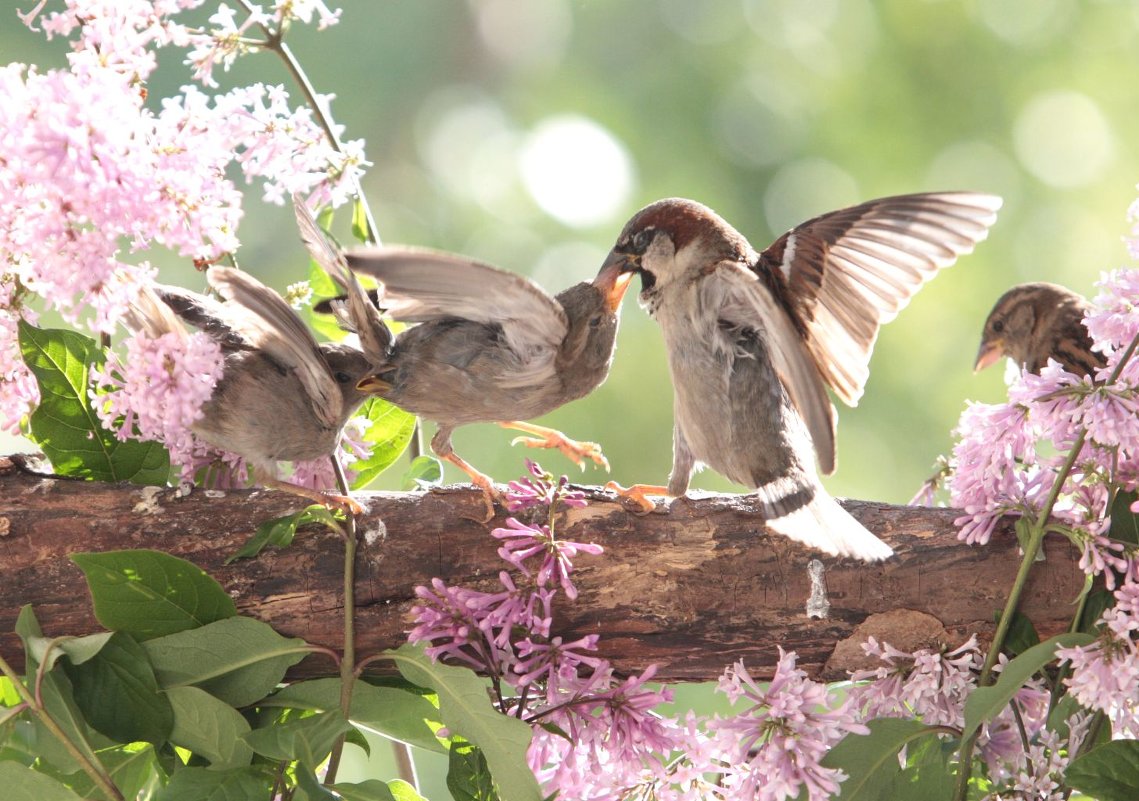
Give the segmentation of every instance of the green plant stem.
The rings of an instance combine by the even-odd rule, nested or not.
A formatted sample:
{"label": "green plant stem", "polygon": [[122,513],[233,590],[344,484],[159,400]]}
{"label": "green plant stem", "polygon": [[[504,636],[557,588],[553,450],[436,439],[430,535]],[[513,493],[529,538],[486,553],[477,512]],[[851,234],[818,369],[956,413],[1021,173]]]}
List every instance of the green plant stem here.
{"label": "green plant stem", "polygon": [[44,707],[40,705],[18,675],[4,659],[0,656],[0,670],[12,683],[27,707],[53,736],[57,738],[69,754],[106,796],[113,801],[125,801],[124,797],[102,765],[97,759],[93,762],[68,738],[66,734]]}
{"label": "green plant stem", "polygon": [[[1024,554],[978,679],[978,687],[986,686],[990,683],[993,669],[998,660],[1029,575],[1039,552],[1052,510],[1086,440],[1086,430],[1081,430],[1064,463],[1057,475],[1042,508],[1030,527],[1028,540],[1024,547]],[[973,753],[980,730],[978,729],[962,743],[959,755],[957,782],[955,797],[958,801],[966,801]]]}
{"label": "green plant stem", "polygon": [[[355,668],[354,618],[355,610],[354,588],[355,578],[355,563],[357,543],[355,518],[349,515],[344,528],[344,565],[343,590],[344,614],[342,655],[339,668],[341,683],[340,704],[341,712],[346,720],[350,718],[353,685],[356,679]],[[345,735],[341,735],[336,741],[330,755],[324,783],[330,785],[335,782],[345,743]],[[338,458],[334,453],[331,457],[338,486],[341,492],[347,496],[350,492],[350,487]]]}

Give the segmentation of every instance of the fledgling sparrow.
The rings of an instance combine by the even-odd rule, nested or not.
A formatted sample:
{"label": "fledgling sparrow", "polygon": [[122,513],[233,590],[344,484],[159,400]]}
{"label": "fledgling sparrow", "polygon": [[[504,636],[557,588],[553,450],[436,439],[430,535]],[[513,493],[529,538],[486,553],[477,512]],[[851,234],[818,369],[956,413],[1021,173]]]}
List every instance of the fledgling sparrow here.
{"label": "fledgling sparrow", "polygon": [[935,193],[884,198],[825,214],[794,227],[761,253],[711,209],[688,199],[665,199],[643,208],[627,223],[602,269],[631,269],[642,276],[641,304],[659,324],[664,338],[674,391],[674,459],[668,487],[610,485],[650,509],[647,493],[683,496],[699,462],[754,490],[769,529],[826,552],[877,561],[893,551],[847,513],[822,488],[815,467],[816,455],[824,475],[835,470],[835,411],[826,394],[827,385],[848,405],[858,402],[868,375],[868,362],[880,325],[892,319],[924,282],[984,238],[1002,201],[994,196],[970,193]]}
{"label": "fledgling sparrow", "polygon": [[1106,365],[1104,355],[1091,350],[1092,341],[1082,321],[1091,307],[1084,297],[1060,285],[1040,282],[1014,286],[1000,297],[986,319],[974,369],[980,371],[1006,356],[1028,372],[1039,373],[1051,357],[1059,362],[1064,369],[1075,374],[1095,376],[1095,370]]}
{"label": "fledgling sparrow", "polygon": [[[470,423],[491,422],[532,435],[514,440],[530,447],[556,448],[581,466],[587,457],[608,470],[608,464],[596,443],[573,441],[556,430],[524,422],[591,393],[607,378],[614,351],[621,300],[633,275],[616,264],[602,269],[593,281],[579,283],[552,297],[529,279],[455,254],[403,246],[351,250],[342,254],[324,238],[324,245],[308,249],[334,278],[340,270],[328,264],[344,258],[352,271],[372,276],[382,284],[379,295],[386,313],[399,322],[417,323],[392,339],[382,353],[365,351],[379,365],[360,386],[404,409],[439,424],[430,444],[436,455],[463,470],[491,502],[499,496],[491,479],[454,453],[451,439],[454,428]],[[358,308],[364,295],[359,287],[348,291],[347,305],[350,318],[354,296]]]}
{"label": "fledgling sparrow", "polygon": [[255,470],[257,482],[356,512],[361,508],[350,498],[300,487],[277,479],[276,462],[314,459],[333,455],[343,426],[369,393],[358,386],[376,367],[360,350],[342,344],[318,343],[303,322],[278,293],[243,271],[212,265],[206,274],[210,286],[220,294],[224,302],[181,288],[163,285],[143,290],[127,315],[128,327],[155,337],[171,332],[186,336],[183,321],[202,331],[220,345],[224,360],[224,372],[191,431],[213,446],[243,456]]}

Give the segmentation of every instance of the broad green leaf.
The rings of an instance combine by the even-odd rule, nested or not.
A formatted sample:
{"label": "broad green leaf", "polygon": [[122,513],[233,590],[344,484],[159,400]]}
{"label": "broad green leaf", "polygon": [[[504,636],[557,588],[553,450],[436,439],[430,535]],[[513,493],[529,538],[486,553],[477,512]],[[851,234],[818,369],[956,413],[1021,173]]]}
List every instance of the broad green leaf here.
{"label": "broad green leaf", "polygon": [[70,557],[83,571],[93,598],[96,618],[108,629],[127,632],[142,640],[172,634],[234,616],[237,612],[233,601],[221,586],[200,568],[187,561],[162,552],[149,550],[124,550],[98,553],[75,553]]}
{"label": "broad green leaf", "polygon": [[[341,294],[340,289],[326,272],[314,261],[310,260],[310,264],[307,277],[312,293],[313,306],[324,300],[337,297]],[[339,341],[345,338],[346,332],[341,329],[332,314],[320,314],[309,308],[306,315],[310,324],[320,335],[332,341]]]}
{"label": "broad green leaf", "polygon": [[92,657],[78,664],[62,663],[72,683],[75,701],[90,726],[118,743],[149,742],[161,747],[166,740],[174,723],[173,711],[167,698],[159,692],[155,676],[144,650],[130,635],[120,632],[114,634],[102,649]]}
{"label": "broad green leaf", "polygon": [[158,792],[155,801],[249,801],[253,799],[268,798],[272,780],[259,769],[250,767],[219,771],[207,768],[193,767],[182,767],[175,771],[166,787]]}
{"label": "broad green leaf", "polygon": [[45,666],[44,670],[51,670],[59,658],[66,655],[73,665],[81,664],[96,655],[113,635],[113,632],[104,632],[83,637],[65,638],[28,637],[27,646],[37,662]]}
{"label": "broad green leaf", "polygon": [[500,714],[490,704],[483,682],[472,671],[433,662],[426,655],[422,646],[405,645],[388,653],[403,676],[417,685],[435,690],[439,698],[443,722],[453,734],[458,734],[477,746],[483,753],[501,797],[505,801],[541,801],[543,796],[534,776],[527,766],[526,752],[531,740],[531,732],[528,725],[517,719]]}
{"label": "broad green leaf", "polygon": [[1110,522],[1109,535],[1112,539],[1139,546],[1139,515],[1131,511],[1130,507],[1139,497],[1139,493],[1132,491],[1120,491],[1115,494],[1110,514]]}
{"label": "broad green leaf", "polygon": [[369,230],[367,211],[366,207],[362,198],[357,197],[353,203],[352,210],[352,234],[360,241],[366,243],[370,243],[375,241],[374,234]]}
{"label": "broad green leaf", "polygon": [[293,541],[297,529],[305,525],[318,522],[328,525],[336,521],[331,512],[325,507],[320,505],[312,505],[298,512],[269,520],[261,524],[255,533],[240,549],[225,560],[225,564],[229,564],[238,559],[255,557],[265,546],[287,547]]}
{"label": "broad green leaf", "polygon": [[165,485],[169,474],[169,455],[159,443],[133,440],[121,441],[102,428],[88,394],[89,369],[92,365],[103,366],[105,356],[95,340],[72,331],[39,329],[20,320],[18,326],[20,347],[24,361],[35,376],[42,400],[30,417],[31,438],[42,447],[56,472],[63,475],[106,481],[129,481],[139,484]]}
{"label": "broad green leaf", "polygon": [[428,801],[417,792],[413,786],[401,780],[393,780],[388,783],[388,787],[396,801]]}
{"label": "broad green leaf", "polygon": [[895,777],[882,797],[895,801],[952,801],[956,771],[955,760],[959,746],[958,740],[930,735],[908,743],[906,748],[907,758],[906,765],[899,775]]}
{"label": "broad green leaf", "polygon": [[1099,801],[1135,801],[1139,796],[1139,740],[1116,740],[1097,747],[1073,761],[1068,767],[1065,777],[1066,783],[1071,787]]}
{"label": "broad green leaf", "polygon": [[883,718],[870,721],[867,725],[871,732],[867,735],[849,734],[829,751],[821,761],[822,767],[842,769],[849,777],[840,785],[843,801],[870,801],[881,797],[885,787],[897,779],[902,772],[896,756],[902,747],[917,739],[932,735],[936,730],[914,720]]}
{"label": "broad green leaf", "polygon": [[[329,788],[335,791],[346,801],[409,801],[423,799],[417,793],[412,796],[403,796],[397,797],[386,782],[372,779],[356,783],[336,783]],[[414,793],[409,784],[405,786]]]}
{"label": "broad green leaf", "polygon": [[253,751],[243,737],[250,732],[249,723],[237,710],[197,687],[175,687],[166,691],[174,714],[173,728],[168,738],[172,743],[208,760],[212,769],[225,769],[248,766],[252,759]]}
{"label": "broad green leaf", "polygon": [[1080,631],[1090,634],[1095,634],[1099,628],[1099,621],[1105,611],[1113,606],[1115,601],[1114,594],[1104,589],[1094,589],[1089,594],[1081,616],[1080,625]]}
{"label": "broad green leaf", "polygon": [[416,422],[415,416],[378,397],[372,397],[365,401],[357,415],[372,421],[364,436],[364,440],[370,444],[372,449],[369,458],[352,464],[351,468],[356,474],[351,487],[358,489],[367,485],[401,456],[410,441]]}
{"label": "broad green leaf", "polygon": [[[125,799],[151,798],[153,793],[163,782],[165,774],[159,766],[154,747],[145,743],[136,743],[118,747],[101,749],[98,754],[100,761]],[[102,798],[93,781],[81,770],[68,774],[61,774],[55,777],[63,781],[83,799]]]}
{"label": "broad green leaf", "polygon": [[455,801],[499,801],[495,788],[493,779],[489,771],[486,760],[481,750],[461,738],[454,738],[451,744],[446,782],[448,789]]}
{"label": "broad green leaf", "polygon": [[329,711],[256,729],[246,734],[243,738],[255,752],[275,761],[288,761],[299,760],[301,764],[315,770],[328,756],[337,738],[352,727],[336,709]]}
{"label": "broad green leaf", "polygon": [[409,491],[437,486],[441,483],[443,474],[442,463],[437,459],[428,455],[421,455],[413,460],[401,480],[401,490]]}
{"label": "broad green leaf", "polygon": [[964,728],[961,736],[963,740],[969,737],[984,723],[1000,713],[1025,683],[1045,665],[1053,660],[1057,647],[1069,647],[1085,645],[1095,640],[1091,635],[1079,633],[1060,634],[1032,647],[1006,664],[994,686],[975,688],[966,701],[964,712]]}
{"label": "broad green leaf", "polygon": [[[1004,649],[1014,656],[1022,653],[1040,642],[1038,634],[1030,619],[1018,611],[1014,611],[1009,630],[1004,643]],[[995,616],[997,621],[1001,613],[997,612]]]}
{"label": "broad green leaf", "polygon": [[[353,687],[350,721],[357,726],[412,745],[441,753],[447,752],[426,721],[440,721],[439,709],[422,694],[393,687],[376,687],[364,681],[357,681]],[[293,683],[263,701],[259,706],[292,708],[319,711],[339,709],[340,699],[340,679],[326,678]]]}
{"label": "broad green leaf", "polygon": [[330,790],[322,785],[312,768],[302,764],[295,768],[296,786],[292,801],[339,801],[336,795]]}
{"label": "broad green leaf", "polygon": [[194,629],[147,641],[144,645],[162,689],[187,686],[197,686],[234,707],[244,707],[259,701],[281,681],[287,669],[303,659],[309,653],[303,640],[283,637],[266,624],[248,617],[232,617]]}
{"label": "broad green leaf", "polygon": [[0,762],[0,783],[5,801],[83,801],[78,795],[54,779],[29,767],[10,761]]}

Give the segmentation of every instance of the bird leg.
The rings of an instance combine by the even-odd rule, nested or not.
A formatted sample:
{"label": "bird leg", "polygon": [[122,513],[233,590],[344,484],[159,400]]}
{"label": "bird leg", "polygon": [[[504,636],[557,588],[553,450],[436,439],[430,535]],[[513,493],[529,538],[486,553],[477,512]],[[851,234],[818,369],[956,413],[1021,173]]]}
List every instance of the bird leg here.
{"label": "bird leg", "polygon": [[491,520],[495,515],[494,501],[502,502],[502,496],[490,477],[479,471],[452,451],[444,455],[440,454],[442,459],[451,463],[468,475],[472,483],[482,491],[487,508],[487,515],[483,522]]}
{"label": "bird leg", "polygon": [[643,512],[647,513],[655,510],[655,502],[649,499],[647,495],[669,496],[668,487],[658,485],[636,484],[626,488],[614,481],[610,481],[605,485],[606,489],[615,492],[618,496],[632,501],[638,505]]}
{"label": "bird leg", "polygon": [[535,437],[517,437],[512,440],[512,445],[522,444],[531,448],[557,448],[568,458],[584,470],[584,460],[588,458],[609,472],[610,466],[597,443],[581,442],[570,439],[557,430],[520,421],[505,421],[497,424],[504,428],[517,430],[535,435]]}
{"label": "bird leg", "polygon": [[307,499],[330,508],[339,509],[350,515],[357,515],[366,511],[360,504],[350,497],[336,493],[317,490],[281,480],[274,477],[264,476],[258,477],[258,481],[263,487],[284,491]]}

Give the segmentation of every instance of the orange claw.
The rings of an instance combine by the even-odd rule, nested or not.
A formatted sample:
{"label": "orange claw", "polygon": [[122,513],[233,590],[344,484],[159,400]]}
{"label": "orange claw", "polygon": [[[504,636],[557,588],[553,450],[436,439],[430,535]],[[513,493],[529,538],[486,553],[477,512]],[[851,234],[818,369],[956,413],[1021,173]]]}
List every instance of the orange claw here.
{"label": "orange claw", "polygon": [[611,468],[598,443],[572,440],[557,430],[519,421],[499,422],[500,427],[522,431],[536,436],[534,437],[517,437],[511,441],[512,445],[522,444],[530,448],[556,448],[583,470],[586,457],[608,472]]}
{"label": "orange claw", "polygon": [[491,478],[475,468],[453,452],[441,458],[453,464],[469,476],[472,483],[482,491],[487,513],[481,522],[489,522],[495,515],[495,501],[502,503],[502,495],[494,485]]}
{"label": "orange claw", "polygon": [[364,507],[350,497],[336,493],[324,492],[273,478],[259,478],[260,483],[267,488],[275,489],[290,493],[330,508],[339,509],[352,516],[358,515],[365,512]]}
{"label": "orange claw", "polygon": [[668,497],[667,487],[658,485],[636,484],[626,488],[614,481],[610,481],[605,485],[606,489],[613,491],[620,497],[630,500],[636,503],[644,514],[654,511],[656,507],[655,502],[649,499],[647,495],[658,495]]}

